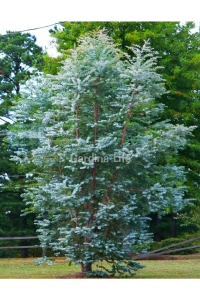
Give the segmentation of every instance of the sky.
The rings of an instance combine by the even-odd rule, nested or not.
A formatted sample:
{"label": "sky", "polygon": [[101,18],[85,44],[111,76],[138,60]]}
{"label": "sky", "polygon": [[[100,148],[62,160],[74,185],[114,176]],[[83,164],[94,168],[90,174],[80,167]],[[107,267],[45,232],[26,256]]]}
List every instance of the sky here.
{"label": "sky", "polygon": [[[0,34],[5,34],[7,30],[13,31],[24,30],[46,26],[62,21],[196,21],[200,20],[200,15],[199,10],[200,4],[199,0],[193,0],[181,2],[178,0],[159,1],[153,0],[142,0],[138,1],[132,0],[102,0],[98,1],[92,0],[58,0],[54,1],[36,0],[32,1],[24,0],[8,0],[0,2]],[[36,36],[38,44],[44,48],[47,48],[48,52],[52,56],[56,54],[55,49],[55,44],[52,45],[49,33],[49,29],[55,27],[51,25],[51,27],[30,31],[30,33]]]}

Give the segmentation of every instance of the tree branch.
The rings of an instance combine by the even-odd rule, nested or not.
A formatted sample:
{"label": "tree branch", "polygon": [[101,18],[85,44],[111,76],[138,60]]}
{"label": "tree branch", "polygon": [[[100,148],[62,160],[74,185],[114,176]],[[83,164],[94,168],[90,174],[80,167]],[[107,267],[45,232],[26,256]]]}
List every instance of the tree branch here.
{"label": "tree branch", "polygon": [[[129,105],[129,107],[126,115],[126,119],[122,133],[121,141],[120,144],[120,148],[124,147],[123,146],[126,133],[127,127],[127,121],[130,117],[131,108],[133,107],[134,101],[134,97],[137,93],[137,92],[135,89],[132,93],[131,99],[132,97],[132,99]],[[138,85],[136,83],[135,88],[136,89]]]}

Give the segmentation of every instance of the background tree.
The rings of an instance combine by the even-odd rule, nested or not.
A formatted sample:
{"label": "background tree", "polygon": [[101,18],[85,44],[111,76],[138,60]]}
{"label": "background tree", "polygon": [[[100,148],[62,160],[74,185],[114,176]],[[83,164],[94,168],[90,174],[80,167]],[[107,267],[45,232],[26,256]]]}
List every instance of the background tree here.
{"label": "background tree", "polygon": [[[185,147],[187,137],[193,129],[180,125],[176,126],[159,119],[164,109],[164,105],[156,103],[155,99],[165,94],[164,83],[157,71],[157,57],[147,43],[140,47],[131,47],[132,56],[127,56],[116,47],[113,42],[104,32],[100,31],[83,37],[79,40],[77,48],[71,51],[58,75],[49,77],[43,81],[39,80],[39,85],[29,83],[15,111],[18,121],[13,127],[15,142],[19,149],[13,160],[28,167],[33,164],[34,176],[24,194],[29,209],[37,214],[36,222],[42,246],[46,248],[49,244],[55,251],[61,252],[74,262],[81,264],[82,272],[99,276],[104,276],[129,273],[130,274],[142,266],[131,260],[130,253],[140,245],[149,242],[150,236],[147,230],[148,213],[157,212],[164,215],[169,208],[176,212],[184,207],[190,200],[183,197],[186,189],[184,185],[185,179],[184,168],[175,165],[173,161],[179,148]],[[92,271],[92,264],[105,260],[109,263],[109,268],[100,264],[97,271]],[[32,150],[27,148],[31,142],[33,146]]]}
{"label": "background tree", "polygon": [[0,36],[0,68],[1,72],[0,77],[0,97],[1,101],[12,98],[14,94],[19,94],[20,90],[20,85],[24,83],[33,75],[38,73],[38,70],[41,70],[43,65],[43,53],[42,48],[36,45],[36,37],[28,33],[13,32],[7,31],[7,34]]}
{"label": "background tree", "polygon": [[[17,149],[12,145],[12,141],[9,142],[5,139],[8,131],[8,124],[13,121],[12,106],[19,96],[21,85],[33,76],[39,73],[43,66],[43,53],[42,48],[36,45],[36,38],[28,33],[23,34],[19,32],[8,32],[4,35],[0,35],[0,109],[0,118],[2,122],[0,128],[0,182],[1,186],[0,193],[0,236],[24,236],[35,235],[35,227],[33,221],[34,219],[32,215],[21,217],[21,212],[24,208],[24,204],[21,196],[23,189],[21,182],[25,176],[19,166],[17,167],[10,160],[10,155],[14,153]],[[16,255],[15,251],[10,252],[1,250],[0,256],[8,256]],[[22,250],[22,255],[27,257],[28,253],[27,249]]]}
{"label": "background tree", "polygon": [[42,70],[45,74],[49,74],[56,75],[59,71],[62,65],[63,57],[61,56],[53,57],[49,56],[46,52],[44,55],[44,64]]}

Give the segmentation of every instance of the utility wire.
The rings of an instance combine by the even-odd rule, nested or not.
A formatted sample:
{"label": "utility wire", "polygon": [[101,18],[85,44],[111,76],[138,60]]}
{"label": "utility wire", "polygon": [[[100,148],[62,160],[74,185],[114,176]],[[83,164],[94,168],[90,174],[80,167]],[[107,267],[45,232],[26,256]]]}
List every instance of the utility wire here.
{"label": "utility wire", "polygon": [[36,30],[49,27],[55,25],[62,23],[65,23],[63,22],[59,22],[52,24],[48,25],[35,28],[28,29],[20,31],[16,31],[19,32],[24,32],[29,31]]}
{"label": "utility wire", "polygon": [[27,29],[26,30],[12,31],[6,34],[0,34],[0,37],[3,36],[11,35],[17,33],[24,33],[22,32],[37,30],[49,27],[60,24],[64,23],[67,21],[63,21],[61,22],[57,22],[52,24],[39,27]]}

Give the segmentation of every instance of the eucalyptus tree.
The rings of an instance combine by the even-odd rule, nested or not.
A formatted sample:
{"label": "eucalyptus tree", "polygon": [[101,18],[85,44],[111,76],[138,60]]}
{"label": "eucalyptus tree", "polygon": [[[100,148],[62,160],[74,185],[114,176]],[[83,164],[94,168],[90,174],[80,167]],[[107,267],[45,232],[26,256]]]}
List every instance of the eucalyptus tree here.
{"label": "eucalyptus tree", "polygon": [[[173,163],[178,151],[186,145],[189,136],[194,128],[181,125],[173,125],[159,118],[166,107],[155,100],[165,93],[164,81],[158,72],[157,55],[146,41],[143,46],[135,46],[128,48],[132,53],[131,57],[118,49],[111,38],[102,30],[80,37],[77,47],[71,50],[58,75],[50,75],[27,83],[21,99],[15,110],[17,121],[12,127],[12,135],[18,148],[13,160],[25,168],[30,173],[24,195],[28,210],[37,214],[36,224],[42,247],[51,247],[57,255],[61,253],[66,255],[67,259],[81,265],[82,272],[95,276],[106,276],[119,274],[123,276],[133,273],[142,266],[133,261],[130,254],[140,248],[145,252],[145,246],[152,238],[148,231],[148,216],[152,211],[163,215],[169,208],[176,212],[182,208],[191,200],[184,197],[186,189],[184,168]],[[97,263],[97,270],[92,269],[93,263]],[[109,265],[103,265],[105,260]]]}
{"label": "eucalyptus tree", "polygon": [[[198,125],[200,117],[199,112],[199,93],[200,85],[199,74],[200,70],[199,59],[200,59],[199,48],[200,34],[195,22],[102,22],[61,22],[62,29],[56,28],[50,32],[56,39],[58,47],[58,51],[62,53],[63,57],[66,57],[69,49],[77,43],[77,38],[82,34],[100,28],[106,28],[109,34],[124,52],[128,52],[131,56],[131,52],[127,46],[135,44],[143,45],[143,41],[149,39],[151,45],[159,54],[158,63],[165,68],[160,71],[166,82],[166,87],[169,93],[162,95],[157,102],[164,103],[166,107],[163,113],[163,119],[168,118],[174,124],[183,123],[185,126]],[[169,209],[168,214],[165,218],[160,219],[156,213],[152,215],[151,227],[156,231],[155,238],[157,240],[163,239],[169,237],[184,236],[186,232],[190,234],[199,231],[200,225],[197,215],[199,210],[199,201],[195,201],[196,205],[187,207],[179,216],[175,215]],[[199,156],[199,140],[200,134],[199,127],[197,127],[192,138],[183,151],[180,151],[177,159],[176,164],[185,166],[187,170],[188,188],[188,196],[199,199],[199,192],[200,186],[199,175],[200,171]]]}

